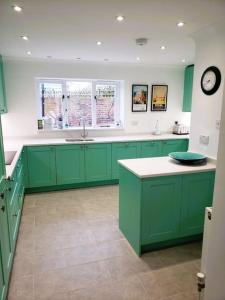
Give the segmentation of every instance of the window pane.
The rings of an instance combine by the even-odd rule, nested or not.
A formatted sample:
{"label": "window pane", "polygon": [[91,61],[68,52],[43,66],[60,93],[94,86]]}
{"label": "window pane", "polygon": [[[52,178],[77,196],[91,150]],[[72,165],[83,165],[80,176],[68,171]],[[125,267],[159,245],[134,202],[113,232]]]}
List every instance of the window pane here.
{"label": "window pane", "polygon": [[116,89],[116,85],[110,84],[97,84],[96,87],[96,124],[99,126],[109,125],[113,125],[115,122],[115,109]]}
{"label": "window pane", "polygon": [[90,82],[67,81],[66,84],[67,97],[68,101],[67,102],[68,124],[69,127],[77,127],[82,126],[82,124],[81,119],[84,118],[87,126],[92,126],[92,83]]}
{"label": "window pane", "polygon": [[47,118],[51,117],[53,120],[53,126],[57,126],[57,118],[62,112],[62,85],[59,83],[51,83],[45,82],[47,83],[40,83],[39,88],[40,96],[42,105],[41,109],[42,117],[47,117]]}

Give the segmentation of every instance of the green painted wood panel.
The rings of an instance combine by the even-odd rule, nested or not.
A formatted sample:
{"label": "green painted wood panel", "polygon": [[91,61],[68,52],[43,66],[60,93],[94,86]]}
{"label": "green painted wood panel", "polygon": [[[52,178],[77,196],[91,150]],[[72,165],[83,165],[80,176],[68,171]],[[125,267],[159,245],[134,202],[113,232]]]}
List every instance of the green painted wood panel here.
{"label": "green painted wood panel", "polygon": [[167,156],[169,153],[179,151],[187,151],[188,149],[188,140],[186,139],[176,139],[172,140],[166,140],[162,141],[161,155],[163,156]]}
{"label": "green painted wood panel", "polygon": [[0,117],[0,186],[3,181],[5,177],[5,167],[4,152],[3,142],[2,135],[1,119]]}
{"label": "green painted wood panel", "polygon": [[186,236],[191,235],[198,234],[203,232],[204,221],[205,209],[208,206],[212,206],[213,195],[214,185],[214,179],[215,175],[213,171],[208,173],[201,173],[186,175],[183,176],[183,184],[182,207],[181,232],[181,236]]}
{"label": "green painted wood panel", "polygon": [[111,178],[111,144],[87,144],[89,145],[85,145],[85,173],[86,181],[90,182],[93,181],[110,180]]}
{"label": "green painted wood panel", "polygon": [[9,277],[11,264],[12,259],[11,246],[10,241],[9,226],[7,213],[6,194],[6,187],[7,186],[3,185],[0,188],[0,237],[0,241],[2,258],[3,272],[4,278],[4,282],[8,282],[7,281]]}
{"label": "green painted wood panel", "polygon": [[169,176],[167,177],[152,178],[143,181],[141,216],[141,240],[143,245],[151,243],[159,242],[177,238],[179,235],[179,229],[181,205],[181,191],[182,185],[181,176]]}
{"label": "green painted wood panel", "polygon": [[119,168],[118,163],[117,161],[121,159],[129,159],[136,158],[140,157],[140,147],[141,147],[139,142],[124,142],[120,143],[113,143],[112,146],[112,179],[118,179],[119,177]]}
{"label": "green painted wood panel", "polygon": [[0,54],[0,114],[7,112],[6,100],[5,85],[4,77],[3,64],[2,56]]}
{"label": "green painted wood panel", "polygon": [[123,167],[119,166],[120,179],[119,200],[119,227],[137,254],[137,255],[141,255],[141,242],[140,238],[141,228],[141,195],[142,184],[140,179]]}
{"label": "green painted wood panel", "polygon": [[195,65],[190,65],[192,66],[188,66],[185,68],[184,83],[184,87],[183,100],[183,104],[182,111],[185,112],[191,112],[192,104],[192,98],[193,84],[194,66]]}
{"label": "green painted wood panel", "polygon": [[141,142],[141,156],[142,158],[151,157],[156,157],[161,156],[161,141],[148,141],[144,142]]}
{"label": "green painted wood panel", "polygon": [[85,180],[84,157],[84,145],[65,145],[61,146],[56,146],[56,167],[57,185],[67,184],[80,182],[84,182]]}
{"label": "green painted wood panel", "polygon": [[36,187],[56,185],[56,174],[55,151],[55,147],[51,146],[31,146],[33,147],[28,147],[27,151],[28,169],[29,183],[29,187]]}

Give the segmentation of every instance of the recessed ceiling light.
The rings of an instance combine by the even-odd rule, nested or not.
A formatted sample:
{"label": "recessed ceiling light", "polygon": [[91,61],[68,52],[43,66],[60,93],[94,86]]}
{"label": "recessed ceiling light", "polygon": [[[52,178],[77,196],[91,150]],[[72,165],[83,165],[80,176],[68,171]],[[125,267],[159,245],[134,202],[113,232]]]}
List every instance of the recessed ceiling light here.
{"label": "recessed ceiling light", "polygon": [[46,58],[51,59],[53,57],[49,55],[50,56],[46,56]]}
{"label": "recessed ceiling light", "polygon": [[182,59],[182,63],[185,63],[187,61],[184,59]]}
{"label": "recessed ceiling light", "polygon": [[177,27],[182,27],[186,24],[182,21],[181,21],[177,23]]}
{"label": "recessed ceiling light", "polygon": [[103,44],[102,43],[101,41],[97,41],[97,43],[95,43],[99,46]]}
{"label": "recessed ceiling light", "polygon": [[81,60],[81,57],[77,57],[76,60]]}
{"label": "recessed ceiling light", "polygon": [[31,55],[31,51],[27,51],[27,55]]}
{"label": "recessed ceiling light", "polygon": [[140,61],[140,57],[136,57],[136,60],[139,61]]}
{"label": "recessed ceiling light", "polygon": [[122,15],[118,15],[116,18],[116,20],[119,22],[121,22],[126,18]]}
{"label": "recessed ceiling light", "polygon": [[161,50],[165,50],[166,49],[166,45],[165,47],[164,45],[160,47]]}
{"label": "recessed ceiling light", "polygon": [[104,61],[107,62],[110,60],[107,58],[105,58]]}
{"label": "recessed ceiling light", "polygon": [[21,7],[17,5],[13,5],[12,8],[15,10],[13,11],[20,12],[22,11],[22,7]]}
{"label": "recessed ceiling light", "polygon": [[28,41],[29,38],[26,36],[21,36],[21,40],[22,39],[26,41]]}

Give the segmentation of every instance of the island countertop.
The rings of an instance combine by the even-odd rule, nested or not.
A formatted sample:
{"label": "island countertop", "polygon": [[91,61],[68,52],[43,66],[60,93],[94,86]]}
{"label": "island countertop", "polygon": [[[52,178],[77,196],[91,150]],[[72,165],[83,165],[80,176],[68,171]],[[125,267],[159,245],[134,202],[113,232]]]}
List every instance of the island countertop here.
{"label": "island countertop", "polygon": [[207,163],[202,165],[184,165],[166,156],[167,157],[162,157],[142,158],[134,159],[118,160],[119,164],[127,169],[135,175],[140,178],[144,178],[164,176],[183,174],[188,173],[207,172],[216,170],[216,162],[211,159],[207,159]]}

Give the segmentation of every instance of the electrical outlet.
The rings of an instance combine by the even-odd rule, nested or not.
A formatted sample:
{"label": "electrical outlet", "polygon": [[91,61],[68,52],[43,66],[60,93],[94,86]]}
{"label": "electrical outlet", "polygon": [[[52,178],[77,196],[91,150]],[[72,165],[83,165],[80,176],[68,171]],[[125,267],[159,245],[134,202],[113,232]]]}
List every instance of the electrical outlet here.
{"label": "electrical outlet", "polygon": [[216,129],[220,129],[220,120],[216,120]]}
{"label": "electrical outlet", "polygon": [[138,121],[134,120],[132,121],[131,122],[132,126],[137,126],[138,125]]}
{"label": "electrical outlet", "polygon": [[209,136],[205,135],[200,135],[200,143],[206,145],[210,144],[209,143]]}

